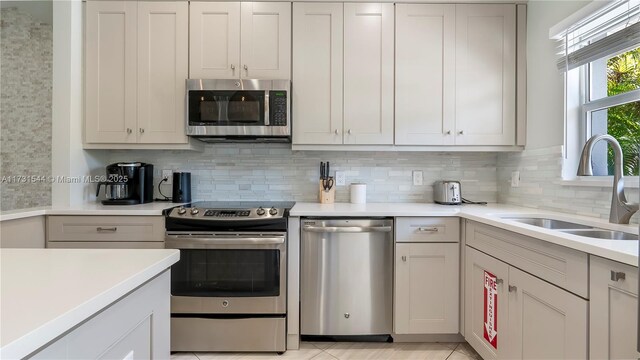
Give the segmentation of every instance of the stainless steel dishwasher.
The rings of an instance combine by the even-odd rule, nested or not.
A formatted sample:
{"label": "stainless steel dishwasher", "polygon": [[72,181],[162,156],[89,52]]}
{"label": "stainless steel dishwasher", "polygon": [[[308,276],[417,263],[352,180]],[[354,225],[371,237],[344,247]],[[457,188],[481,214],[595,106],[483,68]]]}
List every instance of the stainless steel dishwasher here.
{"label": "stainless steel dishwasher", "polygon": [[302,219],[301,254],[301,335],[381,335],[392,334],[393,219]]}

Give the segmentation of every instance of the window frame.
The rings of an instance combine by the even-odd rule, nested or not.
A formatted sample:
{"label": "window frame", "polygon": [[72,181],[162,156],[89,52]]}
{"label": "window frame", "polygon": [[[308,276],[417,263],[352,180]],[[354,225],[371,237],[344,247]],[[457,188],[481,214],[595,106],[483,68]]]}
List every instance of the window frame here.
{"label": "window frame", "polygon": [[[584,177],[576,175],[578,165],[582,150],[588,138],[592,136],[591,129],[591,114],[596,111],[602,110],[640,100],[640,89],[633,90],[624,93],[611,96],[607,96],[594,100],[590,100],[591,90],[591,62],[564,73],[565,97],[565,142],[563,148],[562,185],[581,186],[592,186],[597,187],[612,186],[613,180],[613,175],[600,175]],[[639,188],[638,176],[625,176],[625,186],[633,188]]]}

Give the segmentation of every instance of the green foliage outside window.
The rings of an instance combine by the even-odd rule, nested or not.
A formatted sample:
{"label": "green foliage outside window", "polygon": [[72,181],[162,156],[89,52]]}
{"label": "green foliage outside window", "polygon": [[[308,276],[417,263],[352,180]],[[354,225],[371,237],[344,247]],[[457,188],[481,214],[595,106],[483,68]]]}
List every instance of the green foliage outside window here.
{"label": "green foliage outside window", "polygon": [[[630,103],[617,106],[607,109],[608,123],[608,133],[619,141],[623,150],[624,158],[624,175],[638,176],[640,171],[639,155],[640,145],[640,101]],[[640,48],[638,48],[609,59],[607,63],[607,87],[608,97],[640,88]],[[610,147],[608,153],[608,160],[609,174],[613,174],[613,153]]]}

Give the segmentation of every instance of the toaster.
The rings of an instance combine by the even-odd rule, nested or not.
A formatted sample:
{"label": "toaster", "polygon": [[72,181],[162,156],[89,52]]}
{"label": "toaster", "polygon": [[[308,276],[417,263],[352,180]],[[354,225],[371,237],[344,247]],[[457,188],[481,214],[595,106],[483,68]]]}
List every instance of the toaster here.
{"label": "toaster", "polygon": [[461,186],[459,181],[450,181],[446,180],[444,181],[436,181],[433,185],[433,190],[434,202],[439,204],[452,205],[458,205],[462,203],[461,192]]}

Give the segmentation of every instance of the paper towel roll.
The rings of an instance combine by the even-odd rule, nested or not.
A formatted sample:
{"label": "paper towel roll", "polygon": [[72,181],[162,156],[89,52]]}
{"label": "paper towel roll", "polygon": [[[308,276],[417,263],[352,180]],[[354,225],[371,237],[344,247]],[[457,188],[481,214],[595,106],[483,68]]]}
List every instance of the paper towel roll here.
{"label": "paper towel roll", "polygon": [[362,204],[366,203],[366,184],[358,183],[352,183],[350,186],[350,202],[356,204]]}

